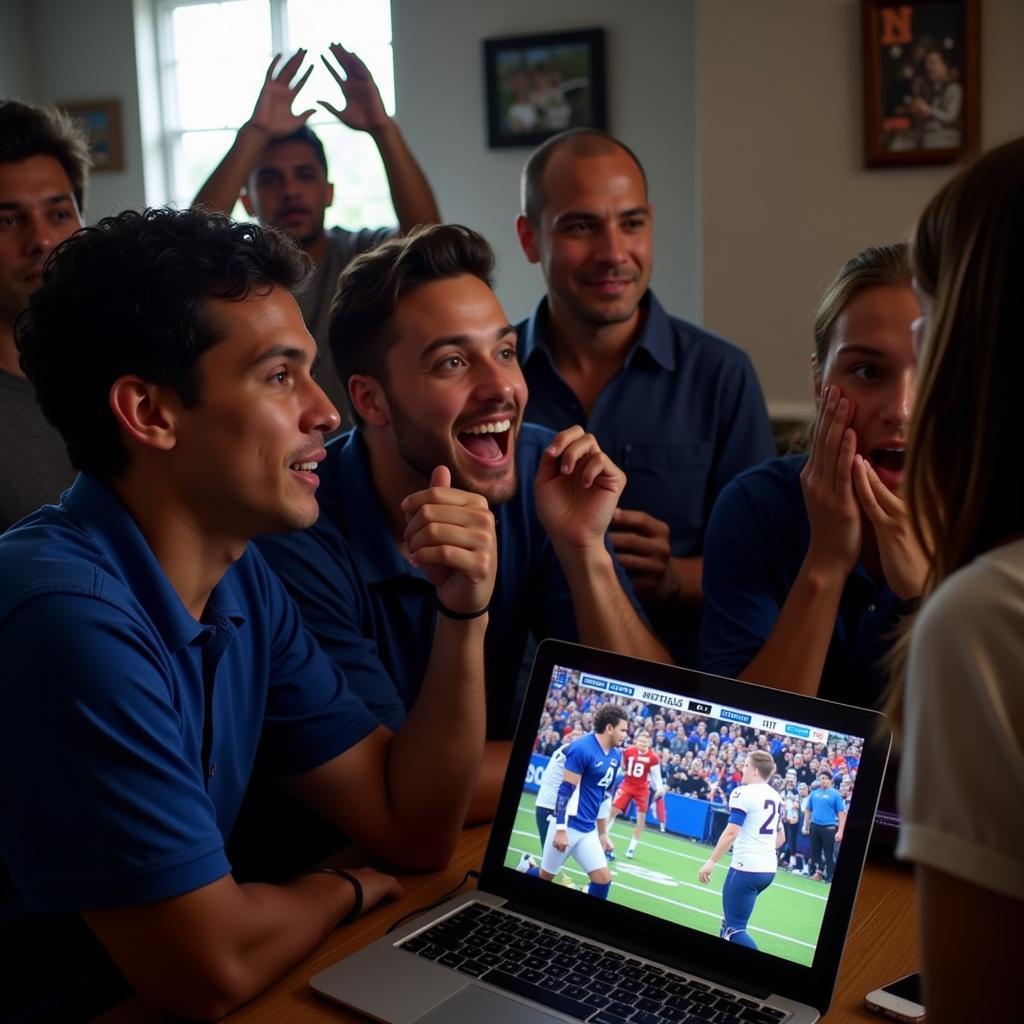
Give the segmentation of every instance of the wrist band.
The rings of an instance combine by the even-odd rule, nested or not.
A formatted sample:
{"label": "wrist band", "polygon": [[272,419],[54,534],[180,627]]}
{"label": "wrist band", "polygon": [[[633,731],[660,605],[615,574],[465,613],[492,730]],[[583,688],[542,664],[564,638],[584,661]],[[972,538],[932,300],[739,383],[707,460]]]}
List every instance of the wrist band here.
{"label": "wrist band", "polygon": [[470,612],[458,612],[448,608],[437,598],[436,603],[437,610],[440,614],[447,618],[458,621],[464,621],[474,619],[482,616],[489,611],[489,604],[478,610]]}
{"label": "wrist band", "polygon": [[901,616],[907,616],[917,612],[922,602],[922,596],[913,597],[901,602],[897,607],[897,614]]}
{"label": "wrist band", "polygon": [[363,907],[363,890],[360,882],[355,876],[344,870],[328,866],[324,866],[314,869],[312,873],[326,873],[338,876],[350,883],[354,891],[354,902],[349,912],[338,922],[339,926],[349,924],[359,916]]}

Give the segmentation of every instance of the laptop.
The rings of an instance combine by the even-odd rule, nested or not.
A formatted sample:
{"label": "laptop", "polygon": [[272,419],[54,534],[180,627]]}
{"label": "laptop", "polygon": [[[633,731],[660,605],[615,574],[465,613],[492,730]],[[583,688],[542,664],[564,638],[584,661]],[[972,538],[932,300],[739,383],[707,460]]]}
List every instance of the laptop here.
{"label": "laptop", "polygon": [[[490,1024],[551,1024],[555,1021],[645,1024],[768,1024],[817,1021],[830,1004],[865,858],[891,737],[878,713],[548,639],[538,648],[477,890],[456,897],[313,977],[310,984],[319,994],[388,1024],[440,1024],[478,1020]],[[626,857],[635,822],[620,814],[608,831],[615,848],[607,893],[591,894],[589,876],[571,854],[550,881],[536,874],[542,859],[541,830],[550,845],[555,822],[537,808],[537,794],[549,756],[536,752],[581,726],[581,742],[594,743],[593,716],[606,703],[625,710],[629,733],[618,753],[625,753],[640,729],[652,734],[655,748],[666,745],[685,762],[687,750],[716,766],[720,790],[735,785],[737,752],[766,748],[783,767],[795,749],[834,764],[848,809],[843,838],[835,847],[833,870],[804,874],[808,837],[800,837],[793,867],[787,850],[755,901],[743,938],[723,938],[723,884],[729,873],[730,856],[724,854],[704,884],[698,875],[730,817],[727,805],[669,791],[665,798],[665,831],[653,806],[632,857]],[[775,812],[785,813],[781,791]]]}

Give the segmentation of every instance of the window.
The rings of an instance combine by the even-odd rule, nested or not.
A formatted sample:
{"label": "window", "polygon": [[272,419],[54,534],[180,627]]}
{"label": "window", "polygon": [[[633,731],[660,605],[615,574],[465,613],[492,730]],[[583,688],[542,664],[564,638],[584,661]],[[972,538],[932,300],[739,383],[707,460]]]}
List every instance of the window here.
{"label": "window", "polygon": [[[308,122],[324,142],[331,179],[336,188],[334,205],[327,210],[326,225],[354,228],[392,224],[395,219],[383,166],[375,145],[367,134],[350,130],[315,103],[322,97],[341,109],[345,99],[319,59],[331,42],[340,42],[363,58],[374,77],[388,113],[394,114],[394,77],[389,0],[159,0],[156,4],[162,144],[170,201],[184,208],[229,148],[239,127],[248,119],[273,54],[288,55],[300,46],[306,48],[315,69],[293,105],[296,112],[315,107],[317,111]],[[237,203],[234,215],[244,217],[242,206]]]}

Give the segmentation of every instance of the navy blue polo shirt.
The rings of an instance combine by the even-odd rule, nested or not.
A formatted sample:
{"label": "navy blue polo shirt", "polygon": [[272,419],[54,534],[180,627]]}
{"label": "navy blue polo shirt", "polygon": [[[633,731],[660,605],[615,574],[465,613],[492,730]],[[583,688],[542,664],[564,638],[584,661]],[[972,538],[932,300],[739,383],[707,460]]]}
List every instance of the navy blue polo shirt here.
{"label": "navy blue polo shirt", "polygon": [[[432,650],[436,612],[436,589],[419,568],[412,566],[401,556],[372,481],[367,448],[358,430],[333,439],[318,470],[321,482],[317,492],[321,513],[317,523],[302,532],[259,539],[260,550],[299,604],[305,621],[328,654],[341,666],[349,683],[383,724],[397,729],[420,690]],[[518,716],[517,686],[528,636],[576,640],[577,633],[569,587],[550,542],[536,515],[532,482],[552,432],[525,423],[515,450],[520,484],[510,501],[494,508],[498,551],[498,569],[485,642],[488,739],[511,738]],[[633,592],[620,568],[619,575],[630,598]]]}
{"label": "navy blue polo shirt", "polygon": [[251,545],[217,584],[198,623],[183,606],[127,509],[108,486],[83,474],[57,505],[43,507],[0,538],[0,644],[4,665],[0,680],[0,851],[19,895],[31,911],[53,912],[127,905],[169,898],[212,882],[231,871],[224,848],[259,751],[261,766],[286,776],[315,768],[362,740],[378,725],[304,628],[297,608]]}
{"label": "navy blue polo shirt", "polygon": [[[798,477],[806,460],[805,454],[774,459],[739,476],[723,492],[715,506],[709,524],[704,553],[704,614],[700,640],[699,666],[706,671],[735,677],[753,660],[769,636],[806,555],[810,539],[810,526]],[[887,586],[877,584],[863,565],[858,564],[847,579],[823,670],[819,696],[864,707],[876,706],[887,687],[887,673],[883,662],[895,638],[901,601]]]}
{"label": "navy blue polo shirt", "polygon": [[[714,502],[726,484],[740,472],[775,455],[773,436],[760,386],[748,356],[736,346],[685,321],[669,316],[650,290],[641,302],[643,325],[621,368],[603,389],[587,417],[577,397],[555,368],[549,340],[547,298],[542,300],[530,319],[518,324],[518,352],[529,389],[528,418],[558,431],[577,423],[595,435],[602,449],[627,473],[628,481],[620,502],[622,508],[644,511],[669,524],[672,555],[681,558],[703,553],[705,528]],[[666,634],[663,622],[658,624],[677,661],[693,664],[698,619],[677,614],[673,629]]]}

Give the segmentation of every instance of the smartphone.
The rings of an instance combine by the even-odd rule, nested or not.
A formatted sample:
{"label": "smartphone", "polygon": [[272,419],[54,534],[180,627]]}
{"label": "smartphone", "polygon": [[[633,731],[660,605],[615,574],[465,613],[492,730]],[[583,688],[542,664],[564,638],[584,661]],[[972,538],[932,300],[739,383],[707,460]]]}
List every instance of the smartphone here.
{"label": "smartphone", "polygon": [[916,1024],[925,1020],[925,1010],[922,1001],[919,973],[912,973],[887,985],[868,993],[865,998],[866,1004],[870,1009],[897,1020]]}

